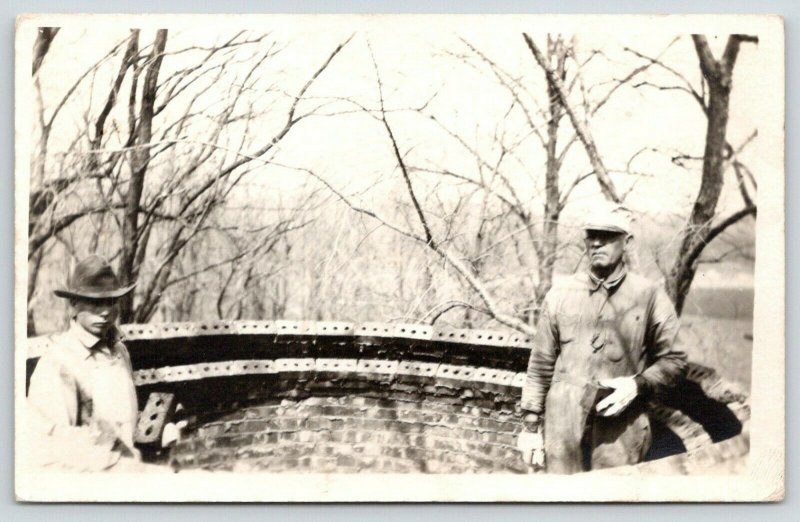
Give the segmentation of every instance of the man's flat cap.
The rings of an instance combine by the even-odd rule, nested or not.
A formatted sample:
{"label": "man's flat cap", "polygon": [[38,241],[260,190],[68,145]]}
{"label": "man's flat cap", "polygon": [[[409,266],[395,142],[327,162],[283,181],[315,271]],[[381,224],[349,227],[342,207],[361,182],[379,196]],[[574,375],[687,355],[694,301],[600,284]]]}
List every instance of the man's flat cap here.
{"label": "man's flat cap", "polygon": [[631,224],[632,219],[630,210],[623,206],[615,203],[603,202],[595,205],[589,208],[586,215],[583,226],[583,230],[597,230],[630,234],[632,229]]}

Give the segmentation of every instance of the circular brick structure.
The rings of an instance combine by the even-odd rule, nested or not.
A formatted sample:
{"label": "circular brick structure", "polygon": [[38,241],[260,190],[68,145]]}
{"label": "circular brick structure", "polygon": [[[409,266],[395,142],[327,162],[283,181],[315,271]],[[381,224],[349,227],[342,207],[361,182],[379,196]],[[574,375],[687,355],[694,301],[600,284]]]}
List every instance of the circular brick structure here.
{"label": "circular brick structure", "polygon": [[[423,325],[361,324],[331,322],[237,321],[231,322],[129,325],[122,326],[131,355],[141,410],[137,442],[149,459],[166,463],[177,469],[324,473],[333,472],[528,473],[515,446],[522,413],[518,405],[532,340],[519,334],[470,330],[442,330]],[[711,369],[691,365],[687,382],[652,406],[654,441],[649,460],[698,450],[738,435],[749,415],[746,395],[718,378]],[[185,424],[180,442],[166,450],[159,447],[166,422]],[[29,371],[34,367],[36,354],[50,343],[47,336],[29,340]]]}

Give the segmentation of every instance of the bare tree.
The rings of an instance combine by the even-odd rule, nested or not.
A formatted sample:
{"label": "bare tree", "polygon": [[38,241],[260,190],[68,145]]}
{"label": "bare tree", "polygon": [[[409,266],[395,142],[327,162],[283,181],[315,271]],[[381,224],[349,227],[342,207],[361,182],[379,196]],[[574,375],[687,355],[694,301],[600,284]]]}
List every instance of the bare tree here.
{"label": "bare tree", "polygon": [[[655,58],[650,58],[633,51],[638,56],[646,59],[649,65],[658,65],[680,78],[685,85],[666,87],[656,87],[684,90],[690,93],[700,104],[708,121],[700,189],[682,236],[678,253],[666,280],[667,291],[680,314],[692,283],[700,256],[707,245],[728,228],[742,219],[756,214],[756,208],[746,186],[744,172],[750,172],[735,156],[734,149],[727,141],[726,136],[733,72],[741,42],[757,42],[757,38],[744,35],[730,35],[721,60],[714,57],[704,36],[694,34],[692,38],[700,63],[700,67],[704,81],[702,92],[698,92],[684,77]],[[541,68],[545,71],[549,84],[559,95],[582,142],[606,197],[614,201],[620,200],[613,187],[596,145],[587,126],[581,124],[573,107],[569,104],[562,81],[547,63],[529,35],[523,35]],[[723,186],[723,178],[726,162],[734,166],[745,207],[714,223],[716,210]],[[644,82],[638,85],[648,85]]]}
{"label": "bare tree", "polygon": [[[275,154],[278,145],[298,123],[314,113],[299,110],[305,94],[350,39],[340,42],[295,94],[287,95],[276,87],[278,79],[265,86],[261,67],[284,48],[263,35],[250,36],[242,31],[211,47],[191,46],[169,51],[167,30],[158,30],[152,43],[141,48],[139,30],[135,30],[79,77],[56,104],[42,103],[39,149],[32,160],[35,164],[31,194],[29,243],[29,298],[34,292],[43,249],[62,233],[91,227],[91,248],[99,248],[100,239],[118,262],[120,277],[127,282],[137,281],[137,291],[122,303],[122,322],[145,322],[152,317],[167,290],[186,274],[172,274],[186,247],[218,227],[210,220],[223,209],[227,197],[253,168],[247,164]],[[117,55],[121,62],[105,96],[106,102],[95,117],[86,109],[87,129],[78,129],[71,148],[55,163],[49,162],[47,145],[54,122],[64,106],[85,103],[76,93],[91,79],[90,92],[97,92],[92,75]],[[248,129],[256,119],[277,121],[284,120],[264,143],[258,144]],[[162,75],[163,65],[179,54],[185,56]],[[283,225],[274,232],[287,235],[297,227]],[[259,91],[270,93],[270,97],[248,96]],[[64,171],[64,175],[53,175],[54,165]]]}
{"label": "bare tree", "polygon": [[[532,297],[518,312],[527,323],[535,324],[539,306],[552,285],[554,270],[561,253],[572,246],[564,243],[559,236],[560,216],[576,186],[590,178],[596,178],[605,194],[611,199],[620,201],[624,195],[619,195],[599,155],[586,121],[599,112],[618,90],[649,68],[650,64],[635,67],[598,97],[589,100],[583,83],[582,72],[585,66],[601,52],[594,50],[585,58],[577,57],[575,41],[566,41],[562,36],[548,36],[546,52],[541,52],[528,35],[523,35],[527,46],[545,73],[544,93],[538,95],[519,73],[509,72],[471,43],[461,39],[470,52],[451,55],[483,72],[482,65],[510,97],[511,105],[505,116],[506,120],[516,111],[520,112],[527,129],[525,136],[508,140],[502,136],[494,138],[498,150],[496,160],[468,144],[466,139],[447,128],[434,114],[429,117],[476,159],[478,175],[474,176],[445,169],[414,168],[424,172],[437,172],[474,185],[500,202],[507,210],[509,216],[521,224],[517,232],[526,235],[536,259],[536,283],[531,293]],[[571,176],[561,171],[574,143],[588,143],[593,171]],[[520,194],[509,174],[521,171],[529,171],[532,185],[544,180],[544,190],[539,196],[542,202],[541,213],[537,212],[538,197],[534,200]],[[520,146],[535,137],[545,156],[544,169],[534,166]],[[583,101],[583,119],[565,102],[570,94],[581,94]],[[510,160],[515,162],[507,173],[503,163]],[[530,271],[530,264],[521,258],[520,264]],[[479,227],[476,244],[480,244],[481,231]],[[479,248],[475,256],[486,256]],[[515,233],[510,238],[518,244]],[[472,64],[472,58],[477,58],[478,64]],[[625,172],[630,173],[630,160]]]}
{"label": "bare tree", "polygon": [[[123,321],[186,319],[200,316],[330,318],[352,313],[356,321],[366,316],[407,321],[446,322],[473,327],[492,321],[528,333],[533,332],[539,305],[552,284],[558,263],[566,270],[580,263],[581,248],[568,241],[561,215],[581,184],[595,181],[606,198],[622,202],[632,187],[624,187],[622,176],[641,176],[631,166],[639,151],[623,166],[610,164],[593,139],[591,120],[623,86],[646,87],[647,81],[635,82],[648,69],[668,70],[660,54],[652,59],[627,48],[636,58],[622,76],[606,83],[591,75],[591,60],[612,59],[602,50],[583,50],[577,41],[550,34],[540,49],[527,33],[517,42],[534,67],[514,71],[463,38],[451,56],[499,86],[505,106],[491,121],[476,121],[475,136],[449,121],[436,93],[415,107],[392,107],[392,94],[373,56],[377,97],[363,104],[354,95],[319,97],[312,88],[350,39],[312,63],[293,87],[266,65],[284,49],[268,36],[243,32],[225,36],[212,45],[178,47],[181,35],[133,30],[74,78],[54,88],[45,59],[33,77],[39,108],[31,170],[29,249],[29,302],[36,301],[39,273],[52,286],[51,266],[70,256],[98,250],[115,260],[125,281],[137,281],[137,291],[124,305]],[[322,200],[339,198],[357,212],[343,212],[351,217],[305,211],[311,203],[297,196],[286,213],[268,210],[255,223],[252,216],[272,204],[254,200],[247,182],[283,167],[278,148],[300,123],[316,116],[336,117],[356,113],[371,118],[394,168],[378,175],[399,187],[388,206],[369,208],[327,181],[318,167],[294,168],[323,182]],[[701,256],[704,246],[741,218],[754,214],[755,177],[739,155],[755,134],[735,147],[724,141],[719,169],[732,169],[745,209],[727,218],[716,216],[685,256],[694,263],[728,258],[729,253],[712,249]],[[428,155],[403,124],[415,120],[443,138],[437,145],[467,154]],[[375,244],[393,253],[398,234],[418,246],[397,257],[360,248],[377,229]],[[685,87],[705,107],[710,105],[705,80],[700,89]],[[84,119],[69,135],[63,132],[64,113]],[[669,265],[685,236],[682,228],[665,259]],[[61,36],[42,55],[60,51]],[[260,186],[259,199],[279,197]],[[563,167],[577,162],[589,164],[579,171]],[[357,310],[341,304],[360,299]],[[676,162],[703,161],[683,155]]]}
{"label": "bare tree", "polygon": [[756,208],[743,181],[741,163],[734,163],[745,207],[715,222],[717,205],[722,191],[726,154],[732,154],[726,138],[731,92],[733,85],[733,73],[741,42],[757,42],[757,38],[744,35],[730,35],[721,59],[713,57],[706,38],[702,35],[693,35],[692,37],[698,56],[703,77],[708,87],[708,100],[704,104],[704,111],[708,119],[703,160],[701,185],[691,213],[685,228],[679,251],[667,282],[667,290],[679,313],[681,312],[696,272],[697,262],[705,247],[725,230],[745,217],[756,214]]}
{"label": "bare tree", "polygon": [[[130,176],[124,200],[122,235],[122,249],[119,264],[119,275],[127,285],[136,281],[142,254],[136,254],[145,251],[138,239],[141,233],[139,229],[139,221],[145,178],[151,157],[151,144],[159,73],[167,40],[167,29],[159,29],[156,35],[152,50],[147,60],[147,65],[139,108],[138,120],[136,124],[136,136],[132,143],[134,147],[130,155]],[[120,300],[120,317],[127,322],[134,318],[133,302],[134,294],[130,293]]]}
{"label": "bare tree", "polygon": [[[558,36],[548,39],[546,65],[560,81],[560,89],[551,81],[546,81],[544,94],[534,96],[519,76],[509,73],[469,42],[462,40],[468,54],[450,54],[476,68],[485,70],[509,93],[510,105],[504,119],[516,109],[526,122],[527,132],[521,137],[495,132],[496,155],[491,156],[445,125],[429,107],[436,94],[418,107],[402,109],[387,109],[385,89],[376,59],[372,56],[378,96],[378,108],[370,108],[351,99],[343,100],[374,119],[387,138],[388,148],[400,175],[409,211],[405,226],[394,223],[384,214],[361,206],[309,169],[302,169],[319,179],[353,209],[375,219],[385,227],[419,243],[443,261],[443,268],[456,274],[478,300],[448,298],[431,307],[422,317],[433,323],[452,310],[462,310],[464,324],[472,325],[472,312],[478,312],[505,326],[527,333],[533,332],[538,307],[551,285],[554,268],[560,252],[566,246],[559,240],[558,227],[560,216],[574,188],[586,179],[596,177],[608,193],[619,200],[615,187],[597,153],[592,163],[599,171],[576,176],[570,182],[560,179],[561,168],[573,144],[593,141],[585,121],[579,121],[574,113],[570,116],[564,101],[567,90],[582,88],[580,70],[591,57],[582,63],[575,57],[574,44]],[[432,121],[475,159],[476,171],[475,175],[440,167],[434,168],[411,162],[392,121],[393,115],[400,112],[417,113]],[[491,277],[485,269],[487,258],[501,246],[509,242],[519,250],[517,235],[527,234],[537,259],[538,276],[531,300],[519,311],[508,313],[493,294]],[[526,158],[519,158],[522,143],[534,136],[539,140],[545,159],[541,217],[537,216],[530,199],[515,188],[512,174],[526,168]],[[424,195],[416,185],[426,179],[421,175],[435,174],[473,186],[453,206]],[[651,65],[647,64],[636,68],[598,98],[590,101],[584,96],[585,119],[595,115],[618,89]],[[579,130],[564,138],[563,120],[566,115],[578,122]],[[429,276],[418,289],[418,295],[434,296],[436,292]],[[468,223],[457,217],[459,213],[470,216],[469,208],[479,208],[477,217]],[[541,175],[541,169],[529,167],[533,180]],[[426,263],[424,269],[426,274],[432,274],[433,263]],[[519,260],[526,271],[531,269],[526,259]],[[510,224],[512,218],[519,221],[519,226]],[[505,167],[505,162],[514,162],[513,166]],[[499,129],[507,123],[501,119]]]}
{"label": "bare tree", "polygon": [[616,202],[621,201],[616,189],[602,160],[588,126],[579,117],[568,101],[568,92],[558,70],[554,70],[528,34],[523,33],[523,37],[531,52],[545,74],[548,84],[549,91],[558,98],[560,106],[568,115],[573,128],[583,144],[594,171],[593,173],[596,177],[604,195],[609,199]]}

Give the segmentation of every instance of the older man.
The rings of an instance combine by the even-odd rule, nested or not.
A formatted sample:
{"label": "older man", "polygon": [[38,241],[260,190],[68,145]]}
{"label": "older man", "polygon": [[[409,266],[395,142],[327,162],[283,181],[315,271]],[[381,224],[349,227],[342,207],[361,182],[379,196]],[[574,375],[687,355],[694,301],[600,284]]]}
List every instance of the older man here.
{"label": "older man", "polygon": [[68,330],[55,336],[53,345],[40,359],[31,377],[28,398],[29,441],[33,464],[44,467],[82,471],[128,468],[139,460],[139,454],[133,445],[138,408],[129,355],[116,330],[117,300],[131,291],[134,286],[122,286],[106,261],[94,254],[78,263],[65,290],[55,290],[55,295],[70,300],[71,322]]}
{"label": "older man", "polygon": [[627,270],[625,255],[632,239],[630,213],[619,205],[604,205],[590,212],[584,226],[588,269],[553,287],[544,300],[534,348],[530,357],[521,405],[526,410],[525,427],[518,440],[518,445],[528,463],[542,415],[544,419],[544,444],[548,473],[572,473],[641,462],[649,447],[651,438],[645,401],[654,392],[677,383],[685,373],[687,357],[673,346],[680,326],[673,305],[660,285]]}

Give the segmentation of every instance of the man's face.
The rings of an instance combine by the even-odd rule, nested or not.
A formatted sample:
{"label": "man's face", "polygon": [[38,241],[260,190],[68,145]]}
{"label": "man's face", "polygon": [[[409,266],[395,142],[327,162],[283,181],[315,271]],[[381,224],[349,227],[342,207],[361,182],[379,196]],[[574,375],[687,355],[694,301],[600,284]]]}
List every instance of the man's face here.
{"label": "man's face", "polygon": [[585,242],[587,253],[591,267],[597,269],[607,269],[615,267],[622,259],[631,236],[624,233],[600,230],[586,230]]}
{"label": "man's face", "polygon": [[72,303],[76,320],[85,330],[99,337],[104,336],[112,324],[116,321],[118,314],[118,309],[116,299],[74,299]]}

